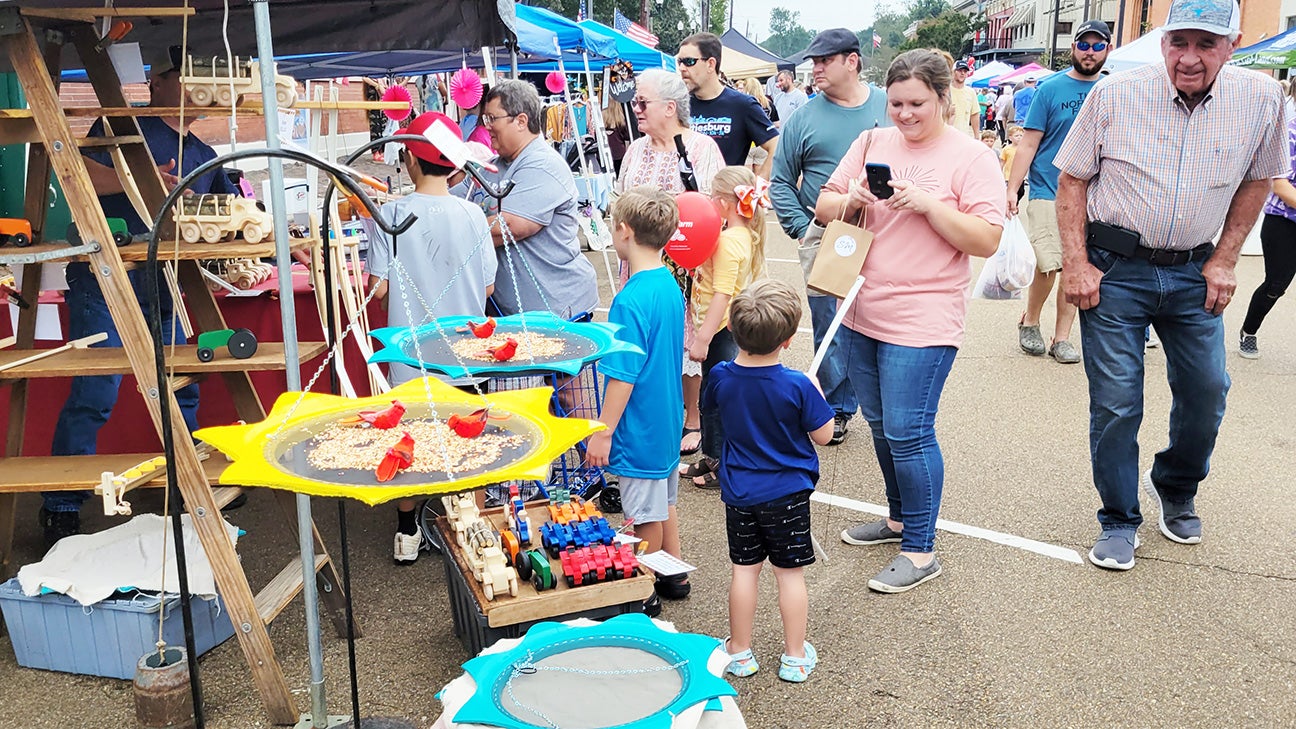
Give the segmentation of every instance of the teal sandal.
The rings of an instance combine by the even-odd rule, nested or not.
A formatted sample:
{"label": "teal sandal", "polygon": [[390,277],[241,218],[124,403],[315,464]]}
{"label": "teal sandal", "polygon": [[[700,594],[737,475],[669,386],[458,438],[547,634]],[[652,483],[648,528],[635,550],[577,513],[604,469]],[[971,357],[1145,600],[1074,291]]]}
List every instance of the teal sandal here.
{"label": "teal sandal", "polygon": [[804,647],[805,657],[794,657],[784,654],[781,658],[781,663],[778,675],[781,680],[797,683],[805,682],[817,664],[817,654],[812,644],[805,640]]}
{"label": "teal sandal", "polygon": [[728,653],[729,638],[726,637],[722,645],[731,660],[724,671],[736,677],[748,677],[754,674],[760,669],[751,648],[736,654]]}

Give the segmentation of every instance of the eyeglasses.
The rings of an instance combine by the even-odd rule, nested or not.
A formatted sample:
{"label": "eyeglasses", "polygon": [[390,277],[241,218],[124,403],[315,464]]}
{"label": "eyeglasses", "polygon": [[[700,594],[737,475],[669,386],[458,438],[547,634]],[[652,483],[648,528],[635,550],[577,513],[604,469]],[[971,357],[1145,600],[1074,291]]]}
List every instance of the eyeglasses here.
{"label": "eyeglasses", "polygon": [[519,114],[506,114],[504,115],[482,115],[480,118],[483,123],[488,126],[492,126],[497,121],[504,119],[510,119],[515,118]]}
{"label": "eyeglasses", "polygon": [[1100,52],[1106,49],[1109,44],[1101,41],[1092,43],[1084,41],[1077,41],[1075,44],[1076,49],[1080,51],[1087,51],[1092,50],[1095,52]]}
{"label": "eyeglasses", "polygon": [[647,106],[652,103],[664,103],[665,100],[653,100],[637,98],[633,98],[629,103],[633,111],[640,112],[646,110]]}
{"label": "eyeglasses", "polygon": [[704,59],[697,57],[677,57],[677,62],[683,66],[691,68]]}

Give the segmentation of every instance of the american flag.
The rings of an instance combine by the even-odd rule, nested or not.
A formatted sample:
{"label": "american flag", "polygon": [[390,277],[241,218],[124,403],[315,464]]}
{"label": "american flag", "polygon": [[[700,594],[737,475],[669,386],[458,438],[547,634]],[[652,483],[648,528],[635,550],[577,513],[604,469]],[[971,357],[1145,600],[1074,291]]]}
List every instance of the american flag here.
{"label": "american flag", "polygon": [[585,21],[588,17],[586,10],[586,0],[580,0],[578,7],[577,16],[577,21]]}
{"label": "american flag", "polygon": [[875,32],[872,35],[872,43],[874,48],[880,48],[882,43],[882,39],[880,35]]}
{"label": "american flag", "polygon": [[614,9],[614,28],[630,38],[651,48],[655,48],[659,41],[658,37],[638,23],[633,22],[621,13],[618,9]]}

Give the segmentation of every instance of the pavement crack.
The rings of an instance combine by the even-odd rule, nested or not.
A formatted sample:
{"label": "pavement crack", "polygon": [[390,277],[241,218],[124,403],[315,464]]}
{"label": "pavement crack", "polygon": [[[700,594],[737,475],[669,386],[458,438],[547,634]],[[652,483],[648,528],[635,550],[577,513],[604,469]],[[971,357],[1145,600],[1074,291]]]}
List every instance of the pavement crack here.
{"label": "pavement crack", "polygon": [[1139,560],[1153,561],[1170,564],[1203,568],[1228,573],[1234,575],[1256,577],[1291,582],[1296,582],[1296,576],[1273,574],[1236,569],[1220,565],[1207,564],[1156,557],[1138,556]]}

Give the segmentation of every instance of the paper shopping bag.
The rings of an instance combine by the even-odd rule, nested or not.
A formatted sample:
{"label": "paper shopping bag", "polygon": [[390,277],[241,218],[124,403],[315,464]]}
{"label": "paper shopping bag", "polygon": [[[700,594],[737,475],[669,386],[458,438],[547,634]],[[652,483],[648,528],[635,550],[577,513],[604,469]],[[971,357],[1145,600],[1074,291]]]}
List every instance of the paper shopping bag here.
{"label": "paper shopping bag", "polygon": [[873,239],[873,234],[862,228],[841,220],[833,220],[827,225],[807,281],[807,287],[822,294],[844,299],[859,276]]}

